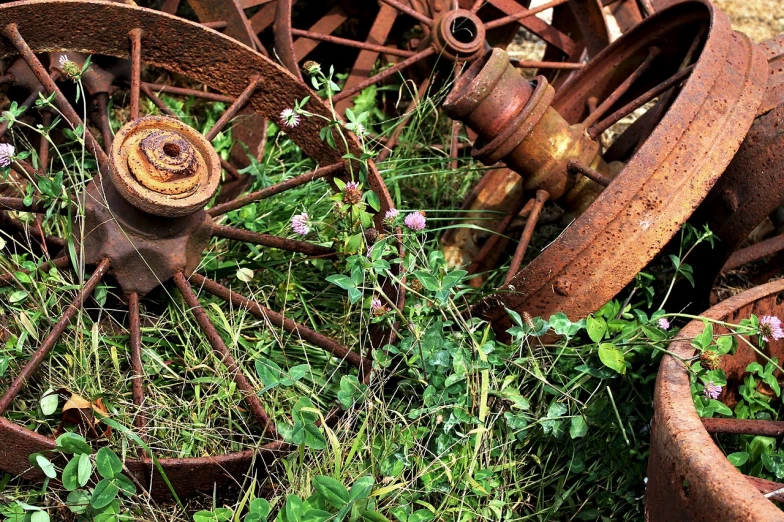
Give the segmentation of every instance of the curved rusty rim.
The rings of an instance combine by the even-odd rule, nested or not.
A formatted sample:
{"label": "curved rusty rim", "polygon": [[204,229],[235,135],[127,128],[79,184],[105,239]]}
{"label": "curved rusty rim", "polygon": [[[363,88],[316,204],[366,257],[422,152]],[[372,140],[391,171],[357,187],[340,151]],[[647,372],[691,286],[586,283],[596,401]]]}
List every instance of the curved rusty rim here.
{"label": "curved rusty rim", "polygon": [[505,308],[546,317],[556,312],[565,312],[571,319],[585,317],[616,295],[665,246],[708,193],[730,161],[752,123],[766,85],[767,67],[764,57],[745,35],[732,31],[727,17],[706,0],[683,2],[644,21],[605,50],[556,95],[553,108],[572,124],[586,118],[588,97],[604,99],[619,80],[612,74],[624,58],[646,49],[656,37],[671,31],[685,31],[690,23],[709,25],[709,31],[699,58],[679,94],[648,138],[642,143],[617,177],[561,236],[510,281],[511,288],[483,301],[476,309],[502,332],[512,325]]}
{"label": "curved rusty rim", "polygon": [[[759,488],[730,463],[711,437],[697,413],[691,396],[689,374],[682,362],[666,354],[662,359],[656,383],[646,499],[646,511],[649,520],[784,520],[784,513],[761,493]],[[746,291],[724,301],[706,311],[703,315],[708,318],[721,321],[736,322],[753,314],[759,316],[784,314],[784,280],[778,280]],[[696,319],[685,326],[668,349],[682,358],[692,357],[696,352],[690,341],[704,330],[704,323]],[[781,354],[784,344],[780,341],[769,344],[770,353]],[[741,343],[737,355],[725,357],[740,357],[744,348],[749,352],[746,356],[754,360],[754,354]],[[727,333],[724,329],[717,327],[715,333]]]}
{"label": "curved rusty rim", "polygon": [[[247,102],[255,111],[277,121],[281,107],[293,107],[295,102],[311,95],[308,111],[330,118],[331,112],[311,91],[286,70],[234,40],[198,24],[148,9],[97,0],[45,0],[16,2],[0,6],[0,17],[6,25],[16,25],[25,42],[35,54],[63,50],[124,58],[130,58],[129,33],[140,29],[144,35],[140,56],[142,63],[182,74],[213,89],[233,97],[243,96],[243,80],[261,77],[262,87],[253,91]],[[273,441],[255,449],[229,454],[189,459],[166,458],[159,460],[179,496],[188,496],[200,491],[212,491],[216,486],[224,490],[233,479],[255,469],[262,474],[274,459],[293,448],[282,441]],[[0,467],[28,479],[39,480],[45,477],[36,469],[31,469],[27,457],[30,453],[51,450],[55,447],[53,440],[23,428],[4,418],[0,418]],[[305,118],[294,128],[287,129],[287,134],[309,156],[328,166],[321,170],[337,173],[332,165],[343,164],[343,151],[333,149],[320,139],[318,118]],[[129,469],[141,483],[148,486],[154,498],[170,498],[170,492],[148,458],[126,461]],[[381,211],[375,218],[380,227],[385,211],[392,207],[392,200],[375,166],[369,162],[368,183],[381,199]],[[18,51],[6,37],[0,40],[0,57],[15,56]],[[362,149],[353,134],[347,134],[349,150],[357,156]],[[222,60],[204,61],[202,49],[209,49]],[[328,415],[328,422],[336,420],[337,408]],[[39,24],[42,16],[57,24]],[[106,271],[108,264],[102,263],[99,271]],[[364,372],[365,381],[370,377],[370,372]],[[264,83],[275,88],[264,88]]]}

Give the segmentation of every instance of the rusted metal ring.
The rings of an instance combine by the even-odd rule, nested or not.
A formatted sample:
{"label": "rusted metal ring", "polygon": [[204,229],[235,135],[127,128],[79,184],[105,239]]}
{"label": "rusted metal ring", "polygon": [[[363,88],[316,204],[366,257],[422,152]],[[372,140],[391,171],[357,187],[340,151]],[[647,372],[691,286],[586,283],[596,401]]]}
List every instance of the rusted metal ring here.
{"label": "rusted metal ring", "polygon": [[554,90],[543,76],[536,76],[532,82],[535,86],[532,94],[528,101],[503,132],[489,142],[485,143],[480,139],[476,141],[471,152],[472,156],[486,165],[491,166],[497,163],[515,149],[525,137],[529,135],[534,126],[539,122],[550,106],[555,94]]}
{"label": "rusted metal ring", "polygon": [[645,141],[641,143],[612,183],[560,237],[514,277],[511,283],[515,291],[500,293],[484,301],[476,310],[493,323],[498,332],[504,332],[512,325],[505,308],[546,317],[560,310],[575,319],[586,316],[616,295],[671,239],[707,194],[731,159],[751,125],[762,97],[767,79],[767,65],[761,52],[743,34],[732,31],[728,18],[708,1],[689,1],[678,4],[647,19],[602,52],[571,82],[557,93],[552,107],[573,125],[587,118],[587,101],[591,96],[603,100],[621,81],[614,73],[620,63],[635,56],[640,63],[650,48],[678,35],[695,38],[703,28],[708,28],[699,58],[677,97]]}
{"label": "rusted metal ring", "polygon": [[114,186],[127,201],[139,209],[157,216],[172,217],[189,215],[205,206],[217,191],[221,177],[221,165],[219,157],[210,143],[198,132],[176,119],[164,116],[147,116],[127,123],[116,133],[110,158],[110,174]]}
{"label": "rusted metal ring", "polygon": [[[74,50],[95,55],[129,58],[129,34],[133,31],[142,32],[141,60],[147,64],[181,74],[233,98],[241,96],[246,87],[243,80],[260,76],[276,89],[256,89],[248,99],[249,108],[278,121],[281,108],[294,107],[297,102],[311,96],[312,92],[292,75],[271,61],[229,38],[197,24],[136,6],[89,0],[50,0],[0,5],[0,19],[16,27],[32,53],[43,53],[55,50]],[[233,478],[255,470],[263,474],[275,458],[293,447],[280,441],[274,441],[243,452],[192,459],[162,458],[159,462],[178,495],[183,497],[202,491],[223,493]],[[0,417],[0,466],[5,470],[31,480],[43,480],[42,472],[29,466],[28,454],[53,450],[55,441]],[[322,166],[345,165],[344,154],[350,152],[358,157],[362,147],[352,134],[345,135],[349,151],[332,148],[319,137],[323,118],[303,118],[296,127],[288,128],[286,133],[305,153]],[[141,484],[148,486],[154,498],[168,499],[171,494],[150,458],[129,459],[125,463]],[[375,166],[369,161],[367,171],[368,186],[378,194],[381,202],[381,211],[375,218],[378,226],[382,225],[384,212],[391,208],[392,200]],[[313,96],[305,109],[328,120],[332,115],[330,108]],[[0,42],[0,57],[16,56],[19,52],[10,41],[4,38]],[[221,60],[205,60],[204,48]],[[289,319],[276,315],[276,320],[284,326]],[[329,423],[337,418],[334,411],[326,416]],[[54,22],[41,25],[41,18]]]}
{"label": "rusted metal ring", "polygon": [[[697,414],[691,395],[689,373],[682,362],[665,354],[662,360],[656,383],[646,497],[646,519],[653,521],[784,520],[784,513],[761,493],[752,477],[745,477],[730,463],[711,437]],[[748,290],[716,305],[703,314],[707,318],[735,323],[754,314],[760,317],[766,315],[783,316],[784,312],[784,279]],[[727,373],[729,381],[739,385],[747,364],[757,359],[756,353],[743,342],[739,342],[736,354],[723,357],[721,366]],[[704,322],[696,319],[685,326],[668,350],[683,358],[692,357],[696,352],[690,341],[704,330]],[[775,341],[768,344],[767,355],[781,359],[784,355],[784,341]],[[714,329],[717,334],[728,333],[725,328],[715,324]]]}

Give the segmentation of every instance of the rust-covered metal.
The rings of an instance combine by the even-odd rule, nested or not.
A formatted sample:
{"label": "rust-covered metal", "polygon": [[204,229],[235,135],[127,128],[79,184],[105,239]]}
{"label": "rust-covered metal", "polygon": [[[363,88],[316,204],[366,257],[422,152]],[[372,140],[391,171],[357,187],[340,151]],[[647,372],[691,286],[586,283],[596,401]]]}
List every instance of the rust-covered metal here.
{"label": "rust-covered metal", "polygon": [[[771,521],[784,520],[784,513],[765,495],[784,488],[783,484],[744,475],[730,463],[712,438],[711,433],[741,433],[780,436],[783,430],[780,422],[726,419],[700,419],[693,403],[688,370],[680,360],[665,354],[661,363],[656,384],[646,495],[646,515],[651,522],[670,521],[760,520]],[[767,315],[784,316],[784,281],[779,280],[748,290],[716,305],[702,315],[711,319],[735,323],[754,314],[760,317]],[[720,399],[725,400],[741,385],[747,365],[754,361],[767,362],[745,342],[739,342],[736,354],[722,357],[720,365],[728,377],[728,384]],[[704,330],[704,322],[695,319],[684,327],[669,347],[669,351],[682,358],[692,357],[696,352],[690,341]],[[784,342],[775,340],[765,345],[764,352],[767,357],[784,358]],[[714,322],[714,334],[728,333],[725,327]]]}
{"label": "rust-covered metal", "polygon": [[[214,131],[203,136],[169,115],[132,118],[104,148],[94,139],[88,143],[99,162],[99,173],[88,183],[83,211],[84,222],[72,229],[86,231],[76,236],[79,265],[86,265],[92,274],[65,313],[0,398],[0,412],[5,412],[45,359],[91,291],[106,275],[116,279],[128,304],[131,365],[129,377],[135,406],[144,405],[140,303],[151,290],[170,280],[175,284],[212,348],[234,376],[259,437],[257,449],[190,459],[160,459],[160,463],[178,496],[225,490],[246,472],[264,473],[277,457],[292,448],[280,439],[255,390],[211,323],[190,285],[195,283],[221,299],[248,308],[251,313],[318,346],[355,369],[365,383],[370,376],[369,354],[360,354],[323,335],[194,272],[211,237],[224,237],[312,255],[334,255],[334,251],[311,243],[235,229],[215,222],[224,213],[320,178],[347,175],[354,167],[343,158],[346,153],[361,154],[359,142],[348,132],[344,148],[331,148],[320,138],[318,118],[304,118],[297,127],[287,128],[287,134],[320,168],[236,200],[229,207],[217,205],[213,216],[203,208],[216,193],[222,164],[210,142],[231,117],[246,109],[266,118],[278,118],[280,111],[313,94],[298,79],[265,57],[211,29],[158,12],[127,5],[97,1],[52,1],[10,3],[0,7],[3,37],[0,41],[0,58],[12,58],[20,53],[46,94],[57,93],[56,101],[70,127],[82,123],[55,83],[63,78],[46,70],[38,57],[50,52],[131,59],[130,97],[136,117],[139,96],[154,89],[140,80],[144,64],[181,74],[218,92],[213,96],[232,101]],[[54,439],[33,432],[5,418],[0,418],[0,468],[28,479],[39,480],[44,476],[28,463],[28,454],[55,449]],[[129,472],[157,498],[168,498],[171,494],[149,456],[139,449],[140,458],[125,460]],[[392,207],[392,200],[372,161],[367,167],[367,185],[378,194],[382,207],[375,224],[382,228],[384,213]],[[35,213],[47,211],[42,204],[25,205],[19,197],[3,196],[2,208]],[[329,119],[332,111],[314,96],[305,109]],[[143,415],[136,418],[136,427],[144,438],[147,422]],[[71,260],[61,257],[51,263],[64,269]],[[334,422],[339,408],[325,415],[328,423]],[[381,334],[372,340],[373,347],[382,342]],[[0,284],[13,283],[11,278],[2,278]],[[40,24],[42,18],[55,23]],[[399,293],[392,296],[399,303]]]}
{"label": "rust-covered metal", "polygon": [[[620,38],[588,64],[573,81],[557,92],[546,110],[536,109],[536,90],[544,83],[537,79],[535,89],[517,86],[520,99],[534,101],[510,120],[508,114],[521,104],[512,99],[494,116],[515,122],[500,130],[488,127],[495,135],[489,143],[505,141],[497,155],[487,155],[485,141],[479,141],[473,153],[495,161],[504,159],[523,176],[522,184],[530,196],[535,189],[546,189],[556,202],[572,210],[577,219],[554,242],[524,268],[503,289],[474,309],[504,332],[511,324],[505,308],[545,317],[560,310],[575,319],[586,316],[618,293],[670,240],[706,196],[729,163],[753,121],[764,94],[768,71],[763,54],[742,34],[731,30],[728,18],[708,1],[687,1],[657,13]],[[588,154],[589,147],[575,145],[598,135],[624,115],[658,97],[658,103],[621,134],[607,150],[598,154],[601,163]],[[547,132],[529,146],[524,139],[546,128],[567,147],[575,147],[574,155],[547,150]],[[606,188],[585,176],[576,180],[573,159],[613,180]],[[471,90],[458,83],[449,100],[476,103]],[[572,203],[570,193],[585,179],[586,193]],[[526,127],[523,123],[539,113],[552,114],[552,124],[540,116]],[[479,84],[486,73],[482,69],[470,83]],[[601,101],[617,96],[611,105]],[[591,116],[598,109],[604,114]]]}

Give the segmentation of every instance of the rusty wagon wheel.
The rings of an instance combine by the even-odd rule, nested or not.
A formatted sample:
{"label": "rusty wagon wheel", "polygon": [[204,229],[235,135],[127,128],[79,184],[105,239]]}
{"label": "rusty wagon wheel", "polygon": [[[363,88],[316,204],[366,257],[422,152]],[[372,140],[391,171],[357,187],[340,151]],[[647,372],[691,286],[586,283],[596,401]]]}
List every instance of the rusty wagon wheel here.
{"label": "rusty wagon wheel", "polygon": [[[646,496],[646,518],[651,521],[742,520],[784,520],[784,514],[771,500],[784,501],[784,484],[743,474],[729,462],[716,442],[721,434],[780,436],[784,433],[784,421],[720,418],[699,418],[690,389],[690,374],[681,361],[665,354],[661,362],[656,384]],[[779,280],[745,291],[722,302],[702,314],[707,318],[736,324],[753,314],[759,317],[784,315],[784,281]],[[768,362],[744,342],[738,342],[737,352],[722,357],[719,366],[726,372],[728,384],[718,398],[727,403],[743,382],[748,364],[758,360],[763,366]],[[685,326],[668,349],[682,359],[697,355],[690,341],[703,332],[705,325],[702,320],[694,320]],[[765,357],[784,359],[784,342],[773,340],[764,346]],[[724,326],[714,323],[714,334],[730,334]]]}
{"label": "rusty wagon wheel", "polygon": [[[142,360],[142,308],[149,292],[169,297],[173,286],[182,294],[183,305],[200,329],[199,339],[211,347],[217,361],[232,376],[243,414],[233,413],[254,432],[238,451],[195,458],[160,458],[163,469],[180,496],[226,487],[254,467],[260,472],[290,447],[278,434],[276,423],[258,395],[254,379],[244,370],[243,356],[227,345],[191,286],[259,319],[289,350],[304,343],[317,349],[334,377],[338,367],[362,381],[370,377],[370,349],[391,339],[371,330],[362,354],[317,330],[325,328],[316,316],[297,321],[200,274],[209,259],[202,252],[216,249],[216,242],[236,241],[293,256],[289,262],[326,259],[330,268],[338,253],[324,244],[237,228],[220,223],[226,214],[292,189],[311,187],[335,178],[360,180],[380,198],[380,210],[373,219],[380,230],[385,212],[391,208],[391,199],[372,161],[365,167],[342,159],[347,152],[360,155],[360,145],[352,135],[345,135],[348,151],[328,146],[319,136],[319,118],[307,118],[287,127],[287,135],[318,167],[205,210],[218,188],[222,165],[210,141],[242,108],[249,107],[263,116],[280,121],[280,111],[313,94],[303,84],[279,66],[232,39],[194,23],[139,7],[96,1],[57,1],[17,2],[1,6],[0,58],[21,56],[70,128],[82,128],[86,153],[94,157],[97,172],[64,207],[54,210],[70,217],[55,218],[60,226],[73,225],[74,245],[38,268],[37,272],[83,265],[92,271],[52,329],[20,367],[0,396],[0,468],[33,480],[44,477],[29,465],[28,454],[54,450],[54,439],[15,421],[20,415],[16,403],[57,352],[58,341],[105,277],[119,289],[128,312],[128,372],[116,391],[133,398],[129,408],[142,438],[154,428],[145,412],[145,378]],[[72,54],[130,59],[129,117],[108,148],[102,147],[62,91],[64,77],[43,67],[47,52],[66,57],[56,62],[69,75]],[[140,117],[140,97],[151,94],[142,80],[143,65],[177,73],[217,91],[229,107],[204,135],[170,115]],[[157,498],[170,495],[149,457],[142,451],[139,458],[125,461],[132,475]],[[46,204],[3,196],[0,205],[6,211],[40,214],[53,211]],[[306,105],[308,112],[329,118],[329,109],[313,97]],[[0,278],[3,286],[16,281],[19,276],[13,272]],[[240,436],[228,430],[227,443]],[[333,409],[326,422],[333,420],[338,409]],[[402,304],[400,295],[388,293]],[[56,23],[40,24],[42,18]]]}
{"label": "rusty wagon wheel", "polygon": [[[762,54],[743,34],[732,31],[727,17],[707,1],[684,2],[651,16],[600,53],[566,86],[556,93],[541,76],[531,85],[515,73],[499,49],[473,64],[458,82],[444,105],[447,113],[463,120],[480,135],[472,154],[490,167],[501,160],[521,175],[522,192],[530,194],[530,200],[521,199],[518,208],[530,214],[501,291],[481,303],[476,310],[503,332],[510,326],[506,308],[545,317],[560,310],[573,319],[586,316],[613,297],[665,246],[704,198],[729,162],[751,125],[765,90],[767,67]],[[542,208],[549,199],[576,219],[550,245],[519,272]],[[633,111],[648,108],[634,123],[621,131],[605,151],[596,139]]]}

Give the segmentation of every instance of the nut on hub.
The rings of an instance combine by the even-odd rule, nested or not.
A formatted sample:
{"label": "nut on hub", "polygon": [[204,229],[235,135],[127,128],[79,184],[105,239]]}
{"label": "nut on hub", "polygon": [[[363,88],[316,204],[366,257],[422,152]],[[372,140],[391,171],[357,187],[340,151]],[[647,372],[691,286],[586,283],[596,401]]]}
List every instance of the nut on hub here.
{"label": "nut on hub", "polygon": [[146,116],[125,124],[116,135],[110,157],[110,172],[112,183],[124,199],[143,212],[164,217],[177,217],[189,215],[203,208],[215,194],[219,186],[221,171],[220,159],[211,144],[198,132],[176,119],[163,116]]}

